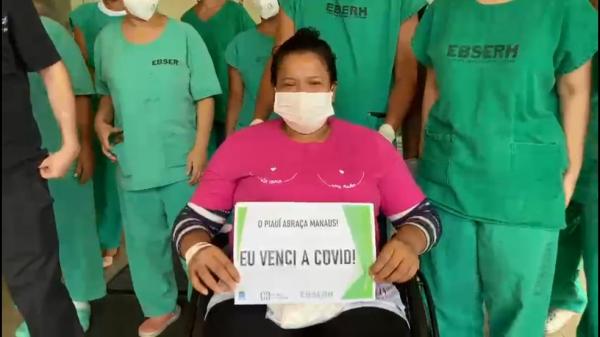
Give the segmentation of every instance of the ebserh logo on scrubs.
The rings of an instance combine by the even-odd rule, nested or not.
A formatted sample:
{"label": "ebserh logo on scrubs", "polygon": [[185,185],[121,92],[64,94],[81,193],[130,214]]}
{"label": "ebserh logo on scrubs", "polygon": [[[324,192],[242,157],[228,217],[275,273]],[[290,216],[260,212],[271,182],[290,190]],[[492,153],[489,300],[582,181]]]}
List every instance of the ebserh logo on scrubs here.
{"label": "ebserh logo on scrubs", "polygon": [[520,45],[518,44],[498,44],[476,45],[466,45],[450,44],[448,47],[446,56],[451,59],[455,60],[480,63],[481,62],[513,62],[519,57]]}
{"label": "ebserh logo on scrubs", "polygon": [[334,3],[326,3],[326,12],[331,15],[334,15],[340,17],[346,18],[350,17],[363,19],[368,17],[368,7],[364,6],[360,7],[351,5],[342,5]]}
{"label": "ebserh logo on scrubs", "polygon": [[171,65],[178,66],[180,62],[180,61],[176,59],[168,59],[164,58],[166,59],[156,59],[152,61],[152,65],[154,66],[161,65]]}

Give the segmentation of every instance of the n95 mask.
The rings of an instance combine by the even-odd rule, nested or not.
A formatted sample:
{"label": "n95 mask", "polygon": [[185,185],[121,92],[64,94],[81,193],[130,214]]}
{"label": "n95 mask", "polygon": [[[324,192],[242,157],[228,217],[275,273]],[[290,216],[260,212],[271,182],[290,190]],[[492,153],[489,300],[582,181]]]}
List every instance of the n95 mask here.
{"label": "n95 mask", "polygon": [[254,0],[253,3],[254,5],[258,10],[261,18],[265,19],[269,19],[277,15],[279,11],[280,7],[279,6],[278,0]]}
{"label": "n95 mask", "polygon": [[276,92],[275,97],[274,112],[281,117],[288,126],[293,130],[301,134],[310,134],[315,132],[322,127],[330,116],[334,115],[333,102],[333,92],[318,92],[314,93],[302,92]]}
{"label": "n95 mask", "polygon": [[128,12],[132,15],[147,22],[153,16],[157,9],[159,0],[124,0],[124,5]]}

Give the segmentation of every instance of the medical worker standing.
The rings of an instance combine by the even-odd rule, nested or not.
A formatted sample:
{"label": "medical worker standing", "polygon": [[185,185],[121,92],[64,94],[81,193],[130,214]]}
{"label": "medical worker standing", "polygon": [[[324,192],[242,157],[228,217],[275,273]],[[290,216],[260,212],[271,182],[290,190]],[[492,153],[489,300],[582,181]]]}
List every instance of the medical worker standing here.
{"label": "medical worker standing", "polygon": [[[598,215],[597,211],[598,201],[598,53],[593,58],[593,71],[594,77],[592,103],[592,116],[586,146],[584,163],[574,196],[567,212],[567,220],[570,226],[560,234],[557,263],[552,292],[551,310],[546,325],[546,333],[551,334],[561,330],[575,314],[584,314],[578,328],[578,337],[598,337]],[[582,256],[586,279],[587,295],[579,280],[579,267]]]}
{"label": "medical worker standing", "polygon": [[226,135],[231,135],[236,129],[247,127],[252,121],[261,79],[266,65],[272,53],[275,34],[277,30],[277,21],[276,16],[279,11],[278,0],[254,0],[253,4],[260,14],[261,22],[256,28],[252,28],[237,35],[226,48],[225,59],[229,67],[229,93],[226,126]]}
{"label": "medical worker standing", "polygon": [[597,49],[597,13],[587,0],[436,0],[427,10],[417,30],[413,44],[416,57],[428,67],[423,107],[425,125],[424,148],[419,164],[418,181],[439,210],[446,232],[437,249],[423,258],[422,266],[435,298],[442,337],[481,336],[483,331],[483,303],[489,313],[490,337],[542,337],[550,300],[559,231],[564,226],[565,206],[570,201],[582,164],[586,128],[588,124],[591,75],[591,59]]}
{"label": "medical worker standing", "polygon": [[[585,220],[584,231],[583,251],[584,269],[586,273],[588,298],[588,304],[578,328],[578,336],[583,337],[598,337],[598,224],[598,128],[598,53],[594,58],[594,97],[592,107],[593,114],[592,126],[590,129],[589,155],[590,179],[589,189],[586,190],[587,196],[584,202],[584,216]],[[594,3],[597,9],[598,4],[596,0]]]}
{"label": "medical worker standing", "polygon": [[242,5],[230,0],[199,0],[197,4],[190,9],[182,16],[181,20],[192,25],[201,36],[205,42],[213,61],[220,84],[224,94],[215,97],[215,117],[211,139],[211,152],[218,147],[225,137],[225,125],[227,112],[228,94],[229,83],[228,82],[228,66],[225,60],[225,51],[230,42],[240,33],[255,27],[255,23]]}
{"label": "medical worker standing", "polygon": [[[60,263],[64,281],[71,298],[74,302],[78,317],[84,331],[89,329],[91,310],[89,302],[104,297],[106,291],[98,238],[96,230],[96,215],[94,205],[93,184],[91,178],[93,171],[93,163],[90,159],[93,128],[93,121],[90,102],[90,97],[95,91],[84,60],[71,34],[60,24],[42,15],[41,20],[45,29],[64,62],[70,74],[73,91],[76,96],[77,120],[80,138],[81,151],[78,159],[64,179],[48,181],[51,194],[54,200],[53,206],[58,235]],[[44,83],[38,73],[29,73],[29,79],[31,100],[34,116],[42,135],[42,146],[51,152],[56,152],[61,146],[60,130],[54,118]],[[24,321],[17,329],[14,336],[19,337],[30,336],[27,326]]]}
{"label": "medical worker standing", "polygon": [[[568,227],[560,233],[557,263],[552,293],[551,311],[546,324],[546,333],[551,334],[560,330],[576,314],[584,313],[584,317],[579,326],[578,335],[586,337],[598,337],[598,281],[597,277],[598,267],[598,216],[597,212],[598,192],[597,178],[598,168],[598,53],[593,58],[593,84],[591,107],[591,120],[586,143],[584,163],[573,199],[567,211],[567,217]],[[587,279],[587,297],[579,279],[579,265],[583,256],[585,274]],[[592,1],[593,5],[597,8],[597,1]]]}
{"label": "medical worker standing", "polygon": [[[104,257],[104,266],[107,267],[111,265],[120,245],[122,227],[122,223],[116,184],[116,166],[103,155],[99,144],[96,139],[94,140],[96,168],[94,175],[94,192],[97,215],[98,234]],[[92,74],[94,73],[94,43],[98,34],[107,24],[120,20],[126,14],[122,0],[102,0],[95,3],[89,3],[78,6],[70,15],[70,23],[75,38]],[[98,97],[93,97],[92,105],[95,112],[98,105]]]}
{"label": "medical worker standing", "polygon": [[102,97],[96,120],[96,129],[106,155],[118,164],[117,180],[133,286],[147,320],[139,328],[140,337],[157,336],[178,318],[180,311],[176,304],[177,293],[170,240],[171,227],[178,213],[190,197],[203,170],[207,155],[207,148],[214,112],[213,97],[221,92],[210,56],[202,39],[192,27],[156,12],[158,0],[124,0],[127,13],[124,20],[109,25],[97,36],[95,49],[96,89]]}
{"label": "medical worker standing", "polygon": [[[361,0],[357,1],[343,0],[333,2],[326,0],[280,0],[281,10],[278,17],[279,25],[276,41],[276,47],[280,45],[293,35],[296,30],[305,27],[316,27],[338,56],[337,62],[340,78],[335,103],[336,111],[340,112],[338,117],[370,128],[377,129],[390,141],[394,139],[412,102],[416,88],[417,74],[417,63],[411,50],[410,43],[418,21],[417,12],[428,3],[424,0],[383,0],[377,1]],[[270,71],[267,66],[261,85],[254,123],[267,119],[272,111],[274,92],[269,83]],[[383,125],[380,119],[370,114],[388,112]]]}

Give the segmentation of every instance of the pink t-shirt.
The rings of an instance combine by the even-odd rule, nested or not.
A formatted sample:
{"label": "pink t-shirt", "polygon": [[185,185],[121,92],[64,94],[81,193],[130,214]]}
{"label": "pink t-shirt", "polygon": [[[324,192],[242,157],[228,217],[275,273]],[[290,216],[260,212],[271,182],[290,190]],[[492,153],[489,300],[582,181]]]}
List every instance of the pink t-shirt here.
{"label": "pink t-shirt", "polygon": [[238,131],[223,144],[214,155],[191,201],[195,205],[211,210],[231,210],[237,202],[348,202],[373,204],[377,216],[381,210],[385,216],[392,216],[406,211],[423,201],[424,195],[413,179],[401,156],[389,142],[375,131],[334,118],[329,118],[331,131],[327,139],[320,143],[299,143],[292,140],[284,133],[282,120],[274,120]]}

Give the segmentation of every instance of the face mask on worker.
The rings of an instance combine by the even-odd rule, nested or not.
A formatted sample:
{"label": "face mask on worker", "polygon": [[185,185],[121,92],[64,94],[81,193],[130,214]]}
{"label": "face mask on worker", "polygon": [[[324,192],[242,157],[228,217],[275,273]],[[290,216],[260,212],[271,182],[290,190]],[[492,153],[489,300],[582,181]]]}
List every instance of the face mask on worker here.
{"label": "face mask on worker", "polygon": [[128,12],[132,15],[136,17],[145,21],[150,20],[155,13],[157,9],[159,0],[124,0],[124,5]]}
{"label": "face mask on worker", "polygon": [[254,0],[253,3],[258,11],[261,18],[266,20],[271,18],[277,15],[280,9],[279,5],[278,0]]}
{"label": "face mask on worker", "polygon": [[330,116],[334,115],[333,102],[333,92],[276,92],[275,97],[274,112],[280,116],[291,129],[301,134],[312,134],[324,126]]}

